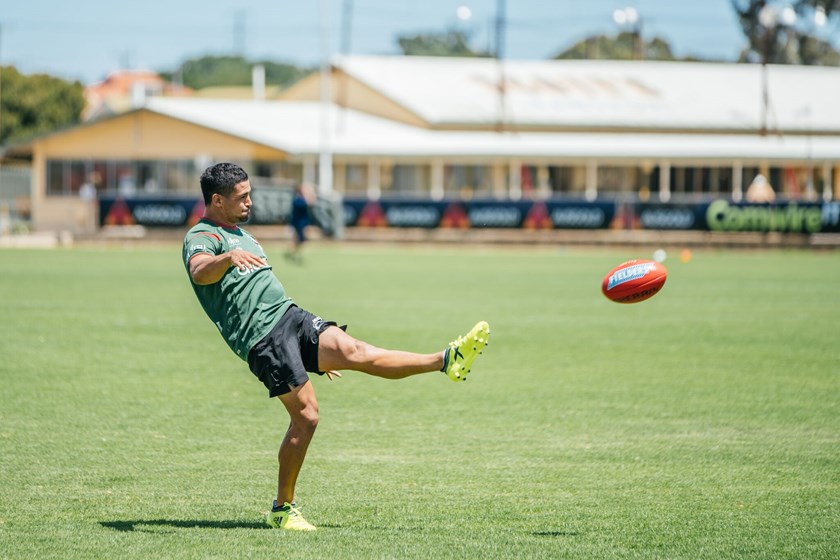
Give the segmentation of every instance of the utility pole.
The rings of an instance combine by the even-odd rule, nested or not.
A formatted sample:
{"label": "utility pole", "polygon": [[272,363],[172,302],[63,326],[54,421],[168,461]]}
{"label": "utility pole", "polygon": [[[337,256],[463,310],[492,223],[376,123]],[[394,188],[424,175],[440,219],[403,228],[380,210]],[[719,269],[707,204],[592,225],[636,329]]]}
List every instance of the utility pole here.
{"label": "utility pole", "polygon": [[[2,60],[2,23],[0,23],[0,140],[2,140],[2,67],[3,69]],[[1,141],[0,145],[2,145]]]}
{"label": "utility pole", "polygon": [[345,110],[348,105],[348,87],[346,71],[342,67],[346,56],[350,54],[352,41],[352,26],[353,0],[343,0],[343,4],[341,28],[341,57],[339,60],[339,69],[341,73],[337,84],[338,88],[336,98],[339,114],[336,128],[339,135],[344,132],[345,120]]}
{"label": "utility pole", "polygon": [[332,91],[331,86],[332,78],[330,37],[331,29],[329,14],[330,8],[328,0],[320,0],[319,4],[320,10],[320,16],[322,60],[320,75],[321,85],[320,89],[321,105],[320,117],[321,121],[321,142],[319,160],[318,193],[324,195],[333,191],[333,169],[331,139],[331,125],[330,118],[332,106]]}
{"label": "utility pole", "polygon": [[[2,87],[2,73],[3,69],[2,58],[2,23],[0,23],[0,147],[1,149],[3,144],[2,139]],[[0,192],[2,192],[2,172],[0,172]],[[0,235],[4,232],[0,231]]]}
{"label": "utility pole", "polygon": [[352,24],[353,4],[353,0],[344,0],[343,4],[342,19],[342,30],[341,51],[342,55],[347,55],[350,53],[352,41]]}
{"label": "utility pole", "polygon": [[245,39],[246,33],[245,24],[246,14],[244,9],[240,9],[235,12],[233,22],[233,55],[244,57],[245,55]]}
{"label": "utility pole", "polygon": [[765,29],[765,34],[763,42],[763,49],[761,63],[761,89],[762,93],[761,116],[761,121],[760,136],[767,136],[768,132],[769,93],[767,70],[767,66],[769,57],[770,45],[770,29]]}
{"label": "utility pole", "polygon": [[497,132],[503,132],[506,124],[506,79],[504,65],[505,29],[506,21],[506,0],[497,0],[495,34],[495,57],[497,61],[498,75],[499,110],[497,128]]}

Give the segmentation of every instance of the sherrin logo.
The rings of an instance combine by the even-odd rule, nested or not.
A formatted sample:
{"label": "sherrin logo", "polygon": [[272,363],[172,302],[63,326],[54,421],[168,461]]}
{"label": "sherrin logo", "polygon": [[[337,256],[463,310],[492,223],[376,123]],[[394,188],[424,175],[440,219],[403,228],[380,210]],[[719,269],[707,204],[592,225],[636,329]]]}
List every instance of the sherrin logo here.
{"label": "sherrin logo", "polygon": [[609,278],[607,289],[610,290],[626,282],[641,278],[654,269],[655,265],[654,263],[643,263],[624,268],[617,271],[612,275]]}

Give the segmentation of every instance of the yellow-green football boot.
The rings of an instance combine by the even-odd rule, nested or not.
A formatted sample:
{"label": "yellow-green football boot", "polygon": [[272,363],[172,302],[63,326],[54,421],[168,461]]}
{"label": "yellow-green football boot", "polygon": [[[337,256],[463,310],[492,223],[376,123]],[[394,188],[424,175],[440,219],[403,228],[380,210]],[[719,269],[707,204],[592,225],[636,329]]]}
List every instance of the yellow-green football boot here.
{"label": "yellow-green football boot", "polygon": [[459,337],[450,343],[444,354],[444,366],[442,370],[453,381],[464,381],[471,370],[473,362],[489,342],[490,329],[487,321],[480,321],[465,335]]}
{"label": "yellow-green football boot", "polygon": [[316,527],[310,523],[304,518],[295,504],[284,503],[282,506],[278,506],[275,500],[272,509],[267,516],[266,522],[270,527],[297,531],[315,531]]}

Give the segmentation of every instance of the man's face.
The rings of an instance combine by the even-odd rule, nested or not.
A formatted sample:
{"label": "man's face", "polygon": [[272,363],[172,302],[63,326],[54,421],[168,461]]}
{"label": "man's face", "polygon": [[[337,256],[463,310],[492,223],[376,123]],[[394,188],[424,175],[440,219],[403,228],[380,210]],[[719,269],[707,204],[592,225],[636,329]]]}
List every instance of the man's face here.
{"label": "man's face", "polygon": [[214,195],[214,203],[218,204],[219,209],[224,218],[227,223],[235,224],[247,221],[250,215],[250,210],[252,203],[250,196],[251,189],[249,181],[245,180],[235,185],[233,192],[227,198],[218,194]]}

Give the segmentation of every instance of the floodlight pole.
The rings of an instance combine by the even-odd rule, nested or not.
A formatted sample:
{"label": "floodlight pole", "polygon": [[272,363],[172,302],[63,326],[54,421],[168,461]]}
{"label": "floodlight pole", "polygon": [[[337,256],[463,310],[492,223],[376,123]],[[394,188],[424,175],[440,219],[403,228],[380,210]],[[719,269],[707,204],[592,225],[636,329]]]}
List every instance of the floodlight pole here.
{"label": "floodlight pole", "polygon": [[757,15],[759,24],[764,32],[762,58],[762,118],[760,134],[765,137],[768,133],[768,117],[770,101],[769,96],[768,64],[771,56],[771,48],[776,41],[778,31],[780,27],[789,28],[796,24],[797,17],[793,8],[789,4],[779,12],[773,4],[765,4],[759,11]]}
{"label": "floodlight pole", "polygon": [[332,101],[331,84],[332,79],[330,47],[330,29],[328,0],[320,0],[319,5],[321,13],[321,36],[322,54],[320,95],[321,99],[321,142],[319,158],[319,166],[318,189],[319,194],[331,193],[333,189],[333,178],[331,140],[331,127],[330,118]]}
{"label": "floodlight pole", "polygon": [[631,6],[620,9],[616,9],[613,13],[613,21],[621,28],[629,28],[632,36],[632,54],[631,56],[633,60],[642,60],[645,58],[644,47],[642,36],[642,19],[637,9]]}

